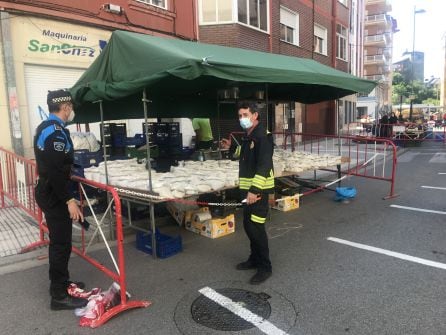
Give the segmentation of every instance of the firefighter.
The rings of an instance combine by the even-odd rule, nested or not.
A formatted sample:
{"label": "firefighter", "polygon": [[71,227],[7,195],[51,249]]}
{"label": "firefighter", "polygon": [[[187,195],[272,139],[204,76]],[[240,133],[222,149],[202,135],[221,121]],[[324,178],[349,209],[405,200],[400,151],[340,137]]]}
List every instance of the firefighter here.
{"label": "firefighter", "polygon": [[[259,112],[256,105],[248,102],[240,102],[238,108],[238,112],[240,124],[245,133],[241,143],[236,149],[236,153],[239,157],[239,186],[242,199],[246,199],[243,211],[243,225],[250,242],[250,255],[248,259],[241,263],[237,264],[236,269],[241,270],[257,269],[256,273],[250,280],[250,284],[260,284],[269,278],[272,274],[272,268],[269,253],[268,241],[265,224],[269,207],[268,199],[270,193],[274,193],[274,184],[273,163],[272,159],[273,151],[273,142],[272,137],[259,121]],[[222,146],[228,148],[229,144],[229,140],[222,140]]]}
{"label": "firefighter", "polygon": [[[85,306],[88,300],[72,297],[68,294],[67,289],[70,284],[68,266],[72,245],[72,220],[83,221],[83,216],[70,190],[70,177],[73,160],[73,144],[71,140],[69,130],[65,128],[65,123],[73,121],[74,114],[71,94],[65,90],[48,91],[47,102],[50,114],[48,119],[44,121],[37,127],[34,139],[34,150],[39,177],[35,192],[37,203],[44,213],[49,232],[49,273],[51,302],[50,306],[52,310],[74,309]],[[86,286],[81,282],[74,283],[80,288]]]}

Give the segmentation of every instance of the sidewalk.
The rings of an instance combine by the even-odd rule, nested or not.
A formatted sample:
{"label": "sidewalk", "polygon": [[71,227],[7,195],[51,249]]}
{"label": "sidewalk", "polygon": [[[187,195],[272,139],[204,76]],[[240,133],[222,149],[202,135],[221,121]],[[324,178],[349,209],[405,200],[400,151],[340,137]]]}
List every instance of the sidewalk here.
{"label": "sidewalk", "polygon": [[12,204],[7,204],[6,208],[0,208],[0,257],[15,255],[19,253],[22,248],[37,240],[39,235],[39,230],[36,222],[18,207],[12,207]]}

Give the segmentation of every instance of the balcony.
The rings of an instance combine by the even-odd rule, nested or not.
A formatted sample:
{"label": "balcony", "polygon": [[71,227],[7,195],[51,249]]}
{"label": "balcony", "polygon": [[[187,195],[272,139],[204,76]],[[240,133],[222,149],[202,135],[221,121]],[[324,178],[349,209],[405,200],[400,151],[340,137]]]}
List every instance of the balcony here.
{"label": "balcony", "polygon": [[373,75],[366,75],[365,77],[366,79],[380,82],[384,83],[388,83],[389,81],[388,77],[383,74],[377,74]]}
{"label": "balcony", "polygon": [[384,47],[388,45],[390,41],[390,38],[386,35],[388,34],[380,34],[376,35],[366,36],[365,39],[364,45],[367,46],[373,46],[380,47]]}
{"label": "balcony", "polygon": [[388,65],[386,67],[385,65],[382,69],[383,72],[387,74],[391,72],[392,72],[392,67]]}
{"label": "balcony", "polygon": [[390,0],[366,0],[365,3],[366,7],[371,6],[373,6],[372,5],[381,9],[386,12],[390,12],[392,9],[392,7],[390,3]]}
{"label": "balcony", "polygon": [[387,60],[386,56],[383,54],[377,54],[379,55],[375,55],[365,56],[364,60],[364,64],[367,65],[382,65],[386,64]]}
{"label": "balcony", "polygon": [[390,26],[392,22],[391,21],[390,16],[386,14],[377,14],[375,15],[369,15],[365,17],[365,26],[379,25],[384,26]]}

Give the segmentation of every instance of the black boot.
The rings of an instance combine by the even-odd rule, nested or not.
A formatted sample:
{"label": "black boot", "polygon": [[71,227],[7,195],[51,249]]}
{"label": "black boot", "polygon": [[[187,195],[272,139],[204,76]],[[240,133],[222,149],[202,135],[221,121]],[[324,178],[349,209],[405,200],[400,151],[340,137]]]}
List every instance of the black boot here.
{"label": "black boot", "polygon": [[242,262],[236,265],[236,269],[239,270],[246,270],[255,269],[258,267],[250,260],[246,260],[248,261]]}
{"label": "black boot", "polygon": [[268,271],[259,269],[255,275],[250,279],[250,284],[255,285],[257,285],[262,283],[268,279],[272,274],[272,271]]}
{"label": "black boot", "polygon": [[71,295],[65,295],[67,296],[59,297],[52,297],[51,300],[51,310],[71,310],[73,309],[85,307],[87,305],[88,301],[87,299],[78,298],[70,296]]}

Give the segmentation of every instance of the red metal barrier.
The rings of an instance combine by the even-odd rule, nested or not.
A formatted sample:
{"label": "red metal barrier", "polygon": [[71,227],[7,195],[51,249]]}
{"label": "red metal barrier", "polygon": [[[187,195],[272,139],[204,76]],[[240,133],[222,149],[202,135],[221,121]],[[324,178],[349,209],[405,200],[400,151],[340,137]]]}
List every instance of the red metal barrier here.
{"label": "red metal barrier", "polygon": [[345,136],[362,136],[370,138],[384,138],[389,139],[399,146],[403,146],[418,145],[423,142],[430,142],[428,141],[440,142],[446,145],[446,125],[441,125],[437,126],[427,123],[419,123],[403,122],[394,124],[372,123],[358,123],[360,122],[348,124],[340,133]]}
{"label": "red metal barrier", "polygon": [[[318,154],[328,154],[338,156],[342,156],[344,162],[336,169],[325,168],[320,170],[335,172],[341,175],[348,176],[355,176],[378,180],[386,181],[390,183],[390,190],[388,195],[384,199],[392,198],[396,196],[395,192],[395,179],[397,159],[395,144],[390,140],[386,139],[372,138],[367,138],[360,136],[342,136],[300,133],[293,133],[291,134],[286,134],[283,140],[283,147],[286,149],[290,141],[292,151],[296,150]],[[321,189],[317,189],[304,193],[304,195],[318,191]],[[330,183],[320,188],[326,187],[333,183]],[[283,136],[283,134],[276,134],[275,136]]]}
{"label": "red metal barrier", "polygon": [[[74,176],[73,180],[79,182],[80,189],[84,190],[83,185],[87,185],[93,187],[106,191],[110,196],[110,200],[107,211],[102,215],[106,218],[108,211],[112,211],[112,203],[114,206],[114,214],[116,222],[117,252],[118,263],[117,264],[101,230],[102,221],[98,221],[84,191],[83,193],[96,222],[96,229],[100,231],[116,269],[116,271],[111,270],[87,254],[87,248],[85,248],[85,241],[82,237],[82,244],[80,249],[73,245],[72,251],[100,270],[120,285],[120,296],[121,300],[119,304],[106,311],[103,315],[96,319],[91,323],[90,327],[95,328],[100,326],[116,315],[129,309],[149,306],[152,302],[135,300],[129,301],[126,294],[126,285],[125,262],[123,242],[124,238],[121,211],[121,201],[117,192],[113,187],[96,182]],[[24,248],[21,252],[26,252],[35,248],[49,244],[49,240],[45,237],[48,233],[48,229],[42,217],[42,212],[35,203],[34,192],[34,187],[37,177],[37,172],[35,162],[16,155],[9,151],[0,148],[0,194],[3,208],[4,204],[4,195],[8,198],[17,206],[23,209],[39,222],[39,240]],[[84,236],[84,232],[82,228],[82,236]],[[24,170],[26,175],[22,176]],[[26,181],[24,186],[22,180]]]}
{"label": "red metal barrier", "polygon": [[[380,138],[365,136],[342,136],[318,134],[301,133],[273,132],[275,144],[279,147],[286,149],[290,146],[291,151],[299,150],[321,155],[326,154],[343,157],[344,163],[340,165],[338,169],[325,168],[320,170],[335,172],[341,175],[348,176],[355,176],[384,181],[391,183],[389,194],[383,198],[388,199],[397,196],[395,193],[395,181],[397,158],[396,152],[397,150],[393,141],[389,139]],[[302,194],[307,195],[316,192],[333,184],[333,182],[317,188],[313,189]],[[235,132],[230,137],[231,142],[234,137],[239,136],[244,133]],[[390,160],[390,168],[388,163]]]}

